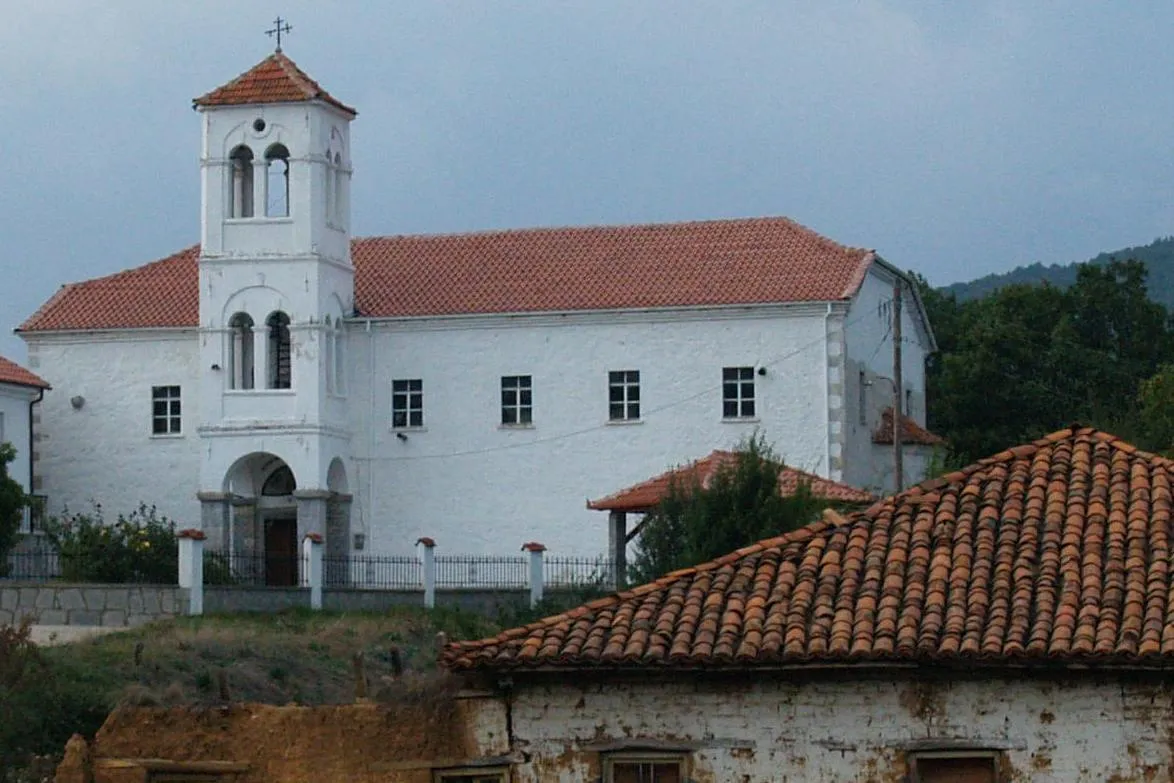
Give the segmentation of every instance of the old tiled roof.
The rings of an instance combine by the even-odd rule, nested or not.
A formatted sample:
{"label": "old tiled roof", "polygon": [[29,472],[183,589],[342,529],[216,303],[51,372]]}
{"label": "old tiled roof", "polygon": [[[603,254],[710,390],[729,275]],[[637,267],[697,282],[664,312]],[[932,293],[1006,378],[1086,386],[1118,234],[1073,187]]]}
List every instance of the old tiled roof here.
{"label": "old tiled roof", "polygon": [[[733,467],[737,459],[736,452],[716,450],[704,458],[674,469],[600,499],[588,502],[588,508],[596,510],[635,512],[645,512],[657,506],[667,496],[670,486],[674,481],[706,488],[720,467]],[[779,491],[784,496],[793,494],[802,482],[808,485],[814,497],[833,502],[870,503],[877,498],[863,490],[785,465],[779,474]]]}
{"label": "old tiled roof", "polygon": [[595,667],[733,668],[786,665],[899,663],[968,666],[1174,666],[1174,524],[1171,519],[1174,462],[1141,451],[1107,433],[1085,428],[1064,430],[889,497],[848,519],[831,517],[781,537],[764,541],[704,564],[489,639],[446,645],[441,661],[452,669],[546,669]]}
{"label": "old tiled roof", "polygon": [[[927,430],[906,414],[901,414],[901,435],[902,443],[907,444],[933,446],[945,444],[945,440],[940,436]],[[872,443],[877,444],[893,444],[893,409],[890,407],[885,409],[882,413],[880,422],[872,435]]]}
{"label": "old tiled roof", "polygon": [[[654,225],[517,230],[455,235],[401,236],[354,239],[351,250],[355,267],[356,309],[363,316],[388,317],[672,307],[843,300],[854,296],[875,254],[843,247],[786,218],[755,218]],[[110,276],[65,286],[20,327],[22,331],[103,329],[108,328],[193,327],[198,323],[198,246],[159,261]]]}
{"label": "old tiled roof", "polygon": [[0,356],[0,384],[8,384],[47,389],[50,385],[35,374],[12,361]]}
{"label": "old tiled roof", "polygon": [[192,100],[195,106],[210,106],[302,102],[318,100],[325,102],[353,116],[356,111],[333,97],[296,65],[290,58],[278,50],[238,77],[208,93]]}

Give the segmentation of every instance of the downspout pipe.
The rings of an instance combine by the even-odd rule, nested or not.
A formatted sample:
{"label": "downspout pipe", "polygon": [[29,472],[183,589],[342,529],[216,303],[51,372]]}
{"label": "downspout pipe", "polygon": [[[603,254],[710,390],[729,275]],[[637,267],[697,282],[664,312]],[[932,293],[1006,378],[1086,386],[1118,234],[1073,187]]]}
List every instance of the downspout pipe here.
{"label": "downspout pipe", "polygon": [[32,451],[33,451],[34,434],[33,413],[33,407],[42,401],[45,393],[45,388],[39,388],[37,397],[29,402],[28,431],[29,455],[28,495],[32,496],[34,488],[34,463]]}

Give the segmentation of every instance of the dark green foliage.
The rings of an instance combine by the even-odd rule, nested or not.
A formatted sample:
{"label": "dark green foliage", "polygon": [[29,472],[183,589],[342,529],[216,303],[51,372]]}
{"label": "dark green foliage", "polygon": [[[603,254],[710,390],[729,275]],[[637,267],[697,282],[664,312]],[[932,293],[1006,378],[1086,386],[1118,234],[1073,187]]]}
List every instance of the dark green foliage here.
{"label": "dark green foliage", "polygon": [[778,477],[783,464],[761,438],[757,436],[739,445],[734,465],[720,467],[713,476],[708,487],[674,481],[659,508],[647,515],[640,529],[636,554],[631,567],[630,580],[636,583],[650,581],[666,573],[719,557],[754,542],[790,531],[814,520],[825,505],[812,497],[809,488],[802,486],[793,496],[781,497],[778,491]]}
{"label": "dark green foliage", "polygon": [[1169,447],[1156,440],[1148,419],[1159,414],[1155,403],[1146,407],[1138,396],[1143,381],[1174,360],[1174,331],[1166,308],[1148,298],[1146,268],[1138,261],[1114,261],[1104,265],[1079,265],[1074,283],[1066,289],[1050,286],[1010,285],[982,298],[964,301],[928,288],[920,279],[921,294],[939,342],[939,353],[931,358],[927,377],[930,429],[948,439],[952,465],[965,464],[1077,422],[1106,429],[1148,448]]}
{"label": "dark green foliage", "polygon": [[101,506],[97,506],[88,514],[66,514],[62,519],[50,519],[45,526],[46,536],[59,553],[63,580],[83,582],[176,584],[178,575],[178,546],[175,523],[157,514],[155,507],[141,506],[128,515],[120,515],[115,523],[109,524],[103,518]]}
{"label": "dark green foliage", "polygon": [[[954,297],[961,302],[984,297],[1010,285],[1034,285],[1047,284],[1064,289],[1076,282],[1081,263],[1047,265],[1035,263],[1030,265],[1018,267],[1006,273],[988,275],[972,281],[956,283],[941,289],[945,295]],[[1174,236],[1155,239],[1151,244],[1102,253],[1086,262],[1094,266],[1106,266],[1116,259],[1132,259],[1144,263],[1149,271],[1150,292],[1153,299],[1169,308],[1174,308]]]}
{"label": "dark green foliage", "polygon": [[8,569],[7,554],[19,539],[19,530],[23,512],[27,502],[27,498],[18,482],[8,475],[8,466],[16,457],[15,447],[3,441],[0,445],[0,577],[6,576]]}

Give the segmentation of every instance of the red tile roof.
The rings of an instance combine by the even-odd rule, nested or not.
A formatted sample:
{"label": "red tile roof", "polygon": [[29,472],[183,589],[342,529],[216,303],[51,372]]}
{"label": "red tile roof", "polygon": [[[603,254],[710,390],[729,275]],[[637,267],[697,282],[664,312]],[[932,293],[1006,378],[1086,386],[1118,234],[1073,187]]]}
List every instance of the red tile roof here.
{"label": "red tile roof", "polygon": [[[656,507],[667,495],[671,484],[675,481],[689,486],[695,483],[702,488],[707,487],[720,468],[732,468],[737,462],[736,452],[716,450],[704,458],[674,469],[600,499],[588,502],[588,508],[596,510],[635,512],[646,512]],[[834,502],[871,503],[876,499],[874,495],[863,490],[804,471],[786,466],[779,473],[779,490],[784,497],[795,493],[801,481],[809,486],[814,497]]]}
{"label": "red tile roof", "polygon": [[1076,427],[1006,451],[883,500],[846,519],[832,516],[787,535],[763,541],[718,559],[489,639],[446,645],[441,662],[453,669],[549,669],[590,667],[737,668],[784,665],[905,663],[966,666],[1174,666],[1174,462],[1139,450],[1107,433]]}
{"label": "red tile roof", "polygon": [[[925,429],[909,416],[901,414],[901,438],[903,444],[934,446],[946,444],[945,439],[940,436]],[[872,443],[877,444],[893,444],[893,409],[889,407],[882,412],[881,420],[872,436]]]}
{"label": "red tile roof", "polygon": [[318,100],[323,101],[353,116],[357,114],[355,110],[334,98],[279,50],[238,77],[208,93],[192,100],[195,106],[214,106],[301,102]]}
{"label": "red tile roof", "polygon": [[[854,295],[875,255],[870,251],[845,248],[790,220],[776,217],[633,226],[517,230],[453,235],[374,237],[353,240],[357,312],[376,318],[467,314],[683,307],[807,301],[840,301]],[[106,277],[65,286],[20,327],[21,331],[170,327],[195,327],[198,323],[198,247],[192,247],[157,262]]]}
{"label": "red tile roof", "polygon": [[30,371],[0,355],[0,384],[8,384],[47,389],[51,387],[48,383]]}

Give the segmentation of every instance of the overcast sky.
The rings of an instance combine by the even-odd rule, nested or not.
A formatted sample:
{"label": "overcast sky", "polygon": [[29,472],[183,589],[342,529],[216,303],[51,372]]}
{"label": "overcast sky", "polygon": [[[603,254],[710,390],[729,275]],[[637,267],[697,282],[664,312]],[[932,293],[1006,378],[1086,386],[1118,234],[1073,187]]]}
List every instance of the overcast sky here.
{"label": "overcast sky", "polygon": [[845,244],[875,248],[889,260],[943,284],[1035,261],[1066,262],[1174,233],[1174,47],[1170,46],[1174,7],[1170,2],[997,2],[604,0],[283,2],[8,0],[0,29],[0,350],[23,361],[24,344],[9,333],[61,284],[113,272],[161,257],[199,239],[198,121],[189,101],[254,65],[273,49],[263,32],[278,9],[295,28],[283,48],[301,67],[360,114],[353,127],[353,224],[356,235],[455,231],[524,226],[642,222],[783,214]]}

